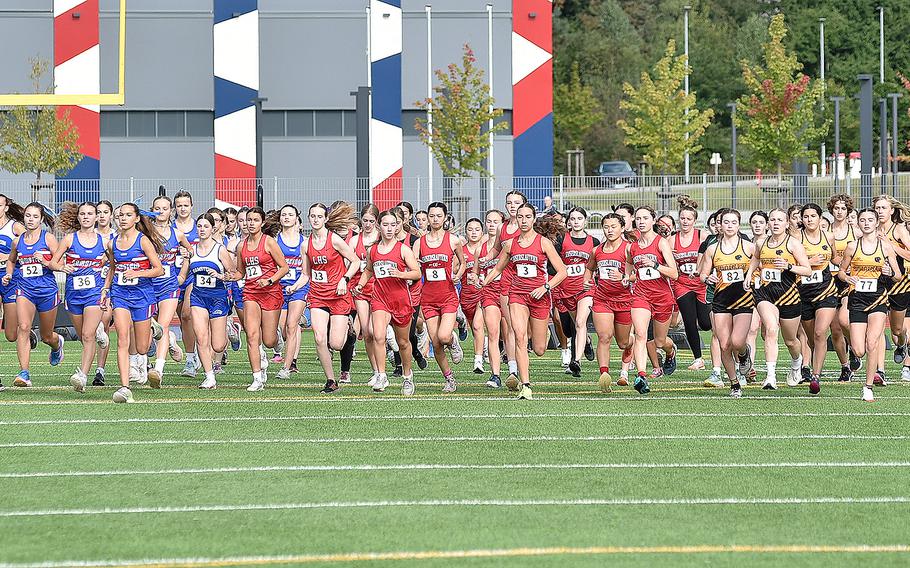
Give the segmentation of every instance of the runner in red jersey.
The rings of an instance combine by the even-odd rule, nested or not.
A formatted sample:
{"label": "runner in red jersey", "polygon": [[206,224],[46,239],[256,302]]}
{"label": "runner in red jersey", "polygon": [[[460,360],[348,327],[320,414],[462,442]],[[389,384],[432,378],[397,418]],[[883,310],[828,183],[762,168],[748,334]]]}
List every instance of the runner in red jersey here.
{"label": "runner in red jersey", "polygon": [[[385,349],[377,351],[372,336],[370,301],[372,297],[375,279],[370,279],[365,284],[359,295],[354,297],[354,302],[357,315],[356,322],[356,327],[363,340],[367,355],[374,373],[370,380],[374,382],[378,376],[380,367],[380,360],[385,358]],[[361,232],[352,238],[351,245],[355,253],[360,260],[357,271],[350,282],[358,283],[368,261],[369,249],[379,241],[380,235],[377,226],[379,211],[375,205],[369,204],[361,210]]]}
{"label": "runner in red jersey", "polygon": [[[536,355],[541,356],[547,351],[547,330],[551,305],[549,291],[566,278],[566,268],[551,242],[536,232],[534,228],[536,210],[531,204],[524,204],[516,211],[521,232],[519,236],[503,244],[498,263],[488,274],[488,279],[495,279],[510,264],[515,276],[509,291],[509,305],[517,349],[516,353],[521,386],[518,399],[532,399],[530,382],[528,353],[525,347],[529,340]],[[554,266],[556,273],[552,278],[548,278],[547,267],[548,262]],[[506,381],[511,391],[518,388],[517,381]]]}
{"label": "runner in red jersey", "polygon": [[321,392],[328,393],[336,391],[339,387],[335,379],[331,350],[341,351],[347,341],[349,326],[349,316],[353,308],[351,296],[348,290],[348,283],[353,275],[359,268],[359,259],[352,248],[335,231],[348,228],[355,222],[353,209],[346,203],[339,204],[331,209],[318,202],[310,207],[308,215],[313,232],[302,244],[301,255],[303,259],[301,272],[309,278],[310,286],[308,298],[312,326],[318,357],[326,374],[326,383]]}
{"label": "runner in red jersey", "polygon": [[[454,374],[446,358],[446,351],[450,350],[453,364],[459,364],[464,357],[460,342],[453,332],[455,327],[459,301],[455,285],[465,271],[465,262],[462,244],[459,238],[451,234],[444,226],[448,211],[446,205],[440,202],[433,202],[427,208],[429,231],[416,242],[413,248],[415,256],[420,264],[424,283],[422,289],[421,306],[434,350],[434,356],[443,374],[445,381],[443,393],[455,392],[456,388]],[[458,259],[458,269],[455,273],[455,259]]]}
{"label": "runner in red jersey", "polygon": [[[588,335],[587,326],[593,301],[593,290],[585,290],[584,285],[585,267],[591,258],[595,249],[600,242],[586,232],[587,212],[582,208],[576,207],[569,211],[567,223],[568,232],[555,245],[566,265],[567,277],[555,290],[554,302],[559,313],[560,324],[565,334],[571,341],[571,355],[568,368],[572,375],[577,378],[581,376],[580,360],[583,352],[588,360],[594,360],[594,350]],[[584,337],[584,343],[578,340]]]}
{"label": "runner in red jersey", "polygon": [[692,351],[694,360],[688,370],[700,370],[705,368],[699,331],[711,330],[710,306],[706,302],[706,286],[699,278],[698,266],[699,250],[707,234],[695,228],[698,204],[688,196],[678,196],[679,210],[678,214],[680,230],[672,239],[673,256],[677,264],[679,277],[673,284],[674,293],[683,322],[688,343]]}
{"label": "runner in red jersey", "polygon": [[[586,266],[584,286],[586,290],[593,290],[593,316],[595,328],[598,335],[597,358],[600,369],[599,384],[603,392],[611,392],[612,378],[609,372],[610,356],[610,342],[615,336],[617,345],[623,351],[631,346],[631,324],[629,282],[626,276],[627,270],[629,244],[623,238],[623,218],[614,213],[604,216],[602,223],[605,239],[603,245],[596,247]],[[596,276],[596,288],[592,287]]]}
{"label": "runner in red jersey", "polygon": [[248,235],[240,247],[238,257],[238,271],[244,278],[243,294],[244,306],[244,328],[247,334],[247,348],[253,379],[247,390],[251,392],[262,390],[267,380],[268,359],[262,346],[273,348],[277,345],[277,333],[280,313],[283,302],[283,293],[280,280],[289,271],[284,256],[277,242],[269,233],[276,234],[279,228],[277,224],[265,225],[265,214],[261,207],[254,207],[248,211],[246,221]]}
{"label": "runner in red jersey", "polygon": [[463,312],[472,329],[474,349],[474,365],[473,370],[475,374],[484,374],[483,354],[485,334],[484,329],[483,311],[481,307],[482,293],[478,282],[474,277],[474,267],[483,250],[483,223],[477,218],[470,218],[465,225],[465,236],[466,244],[464,245],[465,267],[461,282],[460,303]]}
{"label": "runner in red jersey", "polygon": [[498,262],[498,257],[492,256],[489,252],[494,243],[500,227],[505,222],[505,216],[500,210],[489,210],[485,216],[486,241],[481,247],[478,261],[475,265],[473,277],[478,285],[485,284],[481,291],[481,304],[487,336],[487,358],[490,364],[491,375],[486,384],[490,388],[501,388],[501,338],[507,337],[510,330],[507,320],[503,315],[499,300],[501,293],[501,276],[497,276],[495,280],[489,280],[488,274]]}
{"label": "runner in red jersey", "polygon": [[[416,280],[409,282],[409,293],[413,314],[409,335],[411,345],[412,357],[420,370],[426,369],[428,363],[425,357],[429,352],[429,337],[420,306],[423,283],[421,277]],[[398,239],[413,252],[413,248],[420,237],[419,231],[410,224],[410,204],[403,202],[390,210],[399,220]],[[403,376],[401,357],[397,350],[398,346],[393,335],[389,335],[390,343],[393,349],[396,368],[392,375],[397,376]]]}
{"label": "runner in red jersey", "polygon": [[635,211],[635,222],[641,237],[629,246],[629,269],[634,272],[631,313],[635,333],[634,356],[638,374],[633,387],[642,395],[650,391],[646,379],[648,327],[653,322],[654,343],[665,351],[664,373],[670,376],[675,370],[675,349],[667,334],[675,304],[670,282],[678,277],[678,272],[670,244],[655,232],[656,215],[650,207],[642,206]]}
{"label": "runner in red jersey", "polygon": [[[403,372],[403,394],[406,382],[413,386],[411,343],[408,337],[413,315],[407,283],[420,278],[420,268],[412,251],[399,240],[397,234],[401,221],[394,213],[387,211],[379,215],[381,240],[369,248],[368,262],[354,291],[354,296],[358,298],[364,287],[375,276],[373,294],[370,301],[372,336],[376,351],[385,352],[386,330],[391,323],[399,348]],[[385,356],[379,360],[379,373],[372,387],[375,392],[382,392],[390,385],[385,369]]]}

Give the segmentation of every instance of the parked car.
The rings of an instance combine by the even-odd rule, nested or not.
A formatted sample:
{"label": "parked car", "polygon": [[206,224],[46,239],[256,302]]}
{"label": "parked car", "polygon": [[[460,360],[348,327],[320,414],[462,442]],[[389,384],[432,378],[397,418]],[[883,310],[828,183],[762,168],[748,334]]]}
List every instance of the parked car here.
{"label": "parked car", "polygon": [[596,171],[598,176],[602,179],[603,187],[613,188],[634,187],[637,185],[638,177],[636,172],[627,161],[607,161],[599,164]]}

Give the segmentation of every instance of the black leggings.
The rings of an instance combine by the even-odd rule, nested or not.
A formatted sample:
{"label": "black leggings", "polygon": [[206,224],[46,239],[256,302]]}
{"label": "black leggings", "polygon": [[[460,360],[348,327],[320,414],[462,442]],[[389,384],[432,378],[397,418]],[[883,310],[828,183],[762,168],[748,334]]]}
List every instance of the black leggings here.
{"label": "black leggings", "polygon": [[561,327],[564,334],[569,341],[569,345],[571,350],[573,360],[574,360],[575,348],[575,333],[576,335],[575,321],[570,312],[558,312]]}
{"label": "black leggings", "polygon": [[690,291],[677,299],[677,302],[683,322],[688,343],[695,359],[702,358],[702,350],[699,330],[706,331],[711,329],[710,308],[706,303],[702,303],[698,298],[696,292]]}
{"label": "black leggings", "polygon": [[[414,309],[409,332],[409,338],[412,348],[412,358],[416,361],[424,358],[418,347],[417,324],[420,308],[418,307]],[[394,361],[396,366],[400,366],[402,362],[401,356],[398,352],[394,352]]]}

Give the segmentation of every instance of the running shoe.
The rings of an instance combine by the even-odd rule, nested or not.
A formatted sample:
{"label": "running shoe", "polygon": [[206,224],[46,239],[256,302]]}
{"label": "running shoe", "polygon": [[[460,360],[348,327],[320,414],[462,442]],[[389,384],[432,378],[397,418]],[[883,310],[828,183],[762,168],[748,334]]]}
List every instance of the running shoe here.
{"label": "running shoe", "polygon": [[280,352],[276,351],[273,356],[270,360],[270,362],[275,364],[279,364],[283,363],[283,357]]}
{"label": "running shoe", "polygon": [[874,378],[872,383],[876,386],[888,386],[887,380],[883,370],[877,370]]}
{"label": "running shoe", "polygon": [[662,377],[664,374],[662,367],[658,367],[651,370],[653,371],[649,374],[651,379],[656,379]]}
{"label": "running shoe", "polygon": [[910,367],[902,367],[901,374],[901,381],[908,382],[910,382]]}
{"label": "running shoe", "polygon": [[84,393],[87,382],[87,378],[85,374],[80,369],[76,369],[75,373],[70,377],[70,382],[76,392]]}
{"label": "running shoe", "polygon": [[563,369],[569,374],[568,368],[570,363],[572,359],[572,352],[568,349],[562,349],[561,351],[562,365]]}
{"label": "running shoe", "polygon": [[168,330],[168,351],[169,355],[173,361],[178,363],[182,361],[184,356],[184,352],[178,343],[176,334],[172,331]]}
{"label": "running shoe", "polygon": [[96,329],[96,334],[95,338],[97,344],[100,349],[107,349],[109,346],[109,337],[107,333],[104,329],[103,323],[99,323],[98,327]]}
{"label": "running shoe", "polygon": [[906,345],[898,345],[895,343],[893,354],[893,360],[895,364],[902,365],[906,356]]}
{"label": "running shoe", "polygon": [[154,341],[150,341],[150,345],[148,350],[146,354],[149,360],[155,360],[157,353],[157,342]]}
{"label": "running shoe", "polygon": [[418,335],[418,349],[422,357],[425,358],[429,355],[431,348],[431,344],[426,325],[425,325],[422,331]]}
{"label": "running shoe", "polygon": [[102,387],[106,385],[104,381],[105,377],[104,370],[100,368],[98,368],[95,373],[94,378],[92,382],[92,386],[98,386]]}
{"label": "running shoe", "polygon": [[517,375],[510,373],[505,382],[507,389],[511,392],[518,392],[519,390],[520,383]]}
{"label": "running shoe", "polygon": [[235,352],[239,350],[241,346],[241,329],[240,325],[236,322],[230,321],[227,326],[227,330],[228,338],[230,342],[231,348]]}
{"label": "running shoe", "polygon": [[428,362],[426,358],[423,353],[422,354],[419,350],[413,354],[415,362],[420,370],[424,370],[428,367]]}
{"label": "running shoe", "polygon": [[121,387],[112,395],[113,402],[118,403],[133,403],[134,401],[133,396],[131,390],[127,387]]}
{"label": "running shoe", "polygon": [[150,319],[151,324],[152,338],[156,342],[162,338],[164,332],[163,328],[159,322],[158,323],[154,317]]}
{"label": "running shoe", "polygon": [[297,373],[299,372],[297,364],[296,359],[293,359],[289,368],[289,369],[291,373]]}
{"label": "running shoe", "polygon": [[858,357],[856,355],[851,348],[848,347],[849,363],[850,369],[855,372],[855,371],[859,370],[862,364],[862,360]]}
{"label": "running shoe", "polygon": [[0,380],[0,392],[4,391],[7,388],[2,384],[2,380]]}
{"label": "running shoe", "polygon": [[746,373],[745,379],[747,384],[751,384],[751,383],[755,382],[757,376],[757,372],[753,365],[747,374]]}
{"label": "running shoe", "polygon": [[180,374],[185,377],[194,378],[196,377],[197,371],[195,365],[191,359],[187,358],[183,369]]}
{"label": "running shoe", "polygon": [[862,392],[862,400],[865,402],[874,402],[874,396],[872,387],[864,385]]}
{"label": "running shoe", "polygon": [[30,350],[35,350],[38,344],[39,338],[37,333],[33,328],[29,333]]}
{"label": "running shoe", "polygon": [[290,378],[290,373],[289,369],[284,368],[280,368],[276,375],[276,378],[281,380],[285,380]]}
{"label": "running shoe", "polygon": [[391,376],[398,377],[402,377],[403,375],[403,369],[402,365],[397,365],[393,371]]}
{"label": "running shoe", "polygon": [[497,389],[502,387],[500,376],[494,374],[490,376],[490,377],[486,383],[486,387]]}
{"label": "running shoe", "polygon": [[820,386],[819,377],[816,375],[811,378],[809,385],[809,393],[813,395],[818,395],[820,391]]}
{"label": "running shoe", "polygon": [[456,315],[456,319],[458,327],[458,336],[460,341],[466,341],[468,335],[468,331],[465,318],[460,312]]}
{"label": "running shoe", "polygon": [[463,347],[459,341],[454,341],[451,345],[450,353],[453,365],[457,365],[461,363],[464,357]]}
{"label": "running shoe", "polygon": [[730,396],[737,399],[742,397],[742,389],[741,384],[739,382],[731,384]]}
{"label": "running shoe", "polygon": [[772,376],[767,376],[765,380],[763,381],[762,386],[762,390],[777,390],[777,386],[776,377]]}
{"label": "running shoe", "polygon": [[479,364],[476,361],[473,369],[473,373],[476,374],[481,375],[485,373],[485,372],[482,361]]}
{"label": "running shoe", "polygon": [[639,375],[635,380],[633,387],[638,393],[643,395],[648,394],[650,390],[647,379],[643,376]]}
{"label": "running shoe", "polygon": [[339,384],[351,384],[352,382],[351,377],[351,373],[348,371],[342,371],[339,380],[338,379]]}
{"label": "running shoe", "polygon": [[378,373],[374,371],[374,372],[370,379],[367,383],[367,386],[372,387],[374,386],[379,378],[379,374]]}
{"label": "running shoe", "polygon": [[320,392],[326,394],[332,393],[336,391],[340,388],[337,382],[332,379],[327,380],[325,385]]}
{"label": "running shoe", "polygon": [[589,361],[595,361],[596,356],[591,338],[587,336],[584,351],[584,357]]}
{"label": "running shoe", "polygon": [[31,387],[32,383],[30,379],[30,375],[29,371],[25,370],[20,370],[20,371],[14,380],[12,385],[19,387]]}
{"label": "running shoe", "polygon": [[752,366],[752,358],[751,347],[747,344],[745,347],[745,352],[741,355],[737,355],[738,365],[738,371],[741,375],[746,376]]}
{"label": "running shoe", "polygon": [[677,351],[674,347],[672,354],[668,354],[666,358],[663,362],[662,367],[663,374],[669,376],[673,374],[677,368]]}
{"label": "running shoe", "polygon": [[253,392],[262,391],[264,388],[264,383],[259,377],[255,377],[252,382],[247,388],[247,392]]}
{"label": "running shoe", "polygon": [[49,357],[49,362],[51,366],[57,366],[63,361],[64,357],[64,348],[65,340],[63,336],[57,333],[59,340],[59,345],[57,350],[51,350]]}
{"label": "running shoe", "polygon": [[519,400],[533,400],[533,395],[532,390],[530,384],[522,384],[517,398]]}
{"label": "running shoe", "polygon": [[724,388],[725,384],[721,377],[720,373],[712,371],[711,375],[705,380],[703,384],[705,387],[718,388]]}
{"label": "running shoe", "polygon": [[209,390],[213,390],[217,388],[217,383],[214,377],[205,379],[199,386],[198,389]]}
{"label": "running shoe", "polygon": [[220,363],[214,363],[213,366],[213,372],[215,375],[219,375],[224,373],[224,369],[222,364]]}
{"label": "running shoe", "polygon": [[800,383],[810,382],[812,378],[812,374],[811,369],[807,366],[802,366],[800,370]]}
{"label": "running shoe", "polygon": [[705,369],[705,363],[703,358],[699,358],[694,360],[692,364],[686,370],[701,370]]}
{"label": "running shoe", "polygon": [[853,373],[849,365],[844,365],[846,366],[842,366],[840,375],[838,379],[839,382],[847,382],[851,381],[853,377]]}
{"label": "running shoe", "polygon": [[162,377],[162,373],[158,372],[154,367],[147,372],[149,386],[154,389],[158,389],[161,388]]}
{"label": "running shoe", "polygon": [[578,361],[571,360],[568,367],[568,372],[575,378],[581,378],[581,367]]}
{"label": "running shoe", "polygon": [[443,385],[442,392],[445,393],[451,393],[456,392],[457,385],[455,379],[454,374],[450,374],[445,380],[444,387]]}
{"label": "running shoe", "polygon": [[375,392],[383,392],[390,384],[388,379],[385,374],[380,374],[371,389]]}
{"label": "running shoe", "polygon": [[629,382],[628,381],[628,371],[626,370],[621,370],[619,379],[616,381],[617,386],[628,386]]}
{"label": "running shoe", "polygon": [[412,396],[415,392],[415,386],[412,375],[407,377],[403,377],[401,391],[402,396]]}
{"label": "running shoe", "polygon": [[790,387],[795,387],[799,385],[801,381],[801,370],[790,368],[787,373],[787,385]]}
{"label": "running shoe", "polygon": [[606,393],[610,393],[612,390],[612,377],[608,372],[604,372],[600,374],[598,384],[601,392]]}

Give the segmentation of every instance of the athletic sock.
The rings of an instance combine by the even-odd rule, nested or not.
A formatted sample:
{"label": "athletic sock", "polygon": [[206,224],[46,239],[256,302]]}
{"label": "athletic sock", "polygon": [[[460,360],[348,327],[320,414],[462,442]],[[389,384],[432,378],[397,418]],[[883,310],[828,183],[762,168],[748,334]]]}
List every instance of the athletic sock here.
{"label": "athletic sock", "polygon": [[773,376],[776,370],[776,362],[768,362],[766,363],[767,369],[767,373],[769,376]]}
{"label": "athletic sock", "polygon": [[205,380],[207,381],[211,380],[214,381],[215,377],[214,370],[210,370],[205,372]]}
{"label": "athletic sock", "polygon": [[512,360],[508,360],[508,365],[509,373],[517,375],[518,373],[517,361]]}
{"label": "athletic sock", "polygon": [[791,369],[795,371],[801,369],[802,365],[802,357],[801,355],[796,359],[792,359],[791,362]]}
{"label": "athletic sock", "polygon": [[156,359],[154,368],[159,374],[164,372],[163,371],[165,366],[165,361],[166,360],[158,358],[160,359]]}
{"label": "athletic sock", "polygon": [[715,366],[712,368],[712,372],[716,374],[721,374],[722,372],[722,371],[721,367]]}
{"label": "athletic sock", "polygon": [[474,366],[477,367],[481,367],[483,364],[483,356],[479,354],[475,354],[474,359]]}
{"label": "athletic sock", "polygon": [[105,375],[105,368],[103,367],[97,367],[96,372],[96,373],[100,373],[103,378]]}
{"label": "athletic sock", "polygon": [[197,356],[195,352],[190,352],[186,354],[186,362],[188,363],[192,363],[195,365],[197,358]]}
{"label": "athletic sock", "polygon": [[609,368],[606,366],[601,366],[600,369],[601,374],[610,372],[609,371]]}

